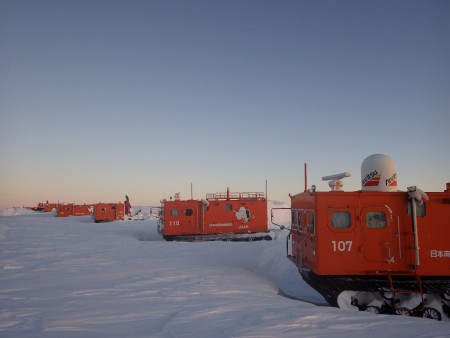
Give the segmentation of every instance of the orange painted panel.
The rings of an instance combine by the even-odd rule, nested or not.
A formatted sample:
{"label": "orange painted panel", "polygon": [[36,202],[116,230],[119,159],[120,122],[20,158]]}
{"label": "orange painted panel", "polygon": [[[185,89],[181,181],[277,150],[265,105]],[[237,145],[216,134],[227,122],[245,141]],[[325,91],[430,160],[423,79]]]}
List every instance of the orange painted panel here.
{"label": "orange painted panel", "polygon": [[79,205],[71,203],[69,204],[61,204],[57,206],[56,212],[56,216],[59,217],[77,216],[92,215],[93,211],[93,206],[91,205],[85,205],[87,204]]}
{"label": "orange painted panel", "polygon": [[102,222],[118,220],[124,220],[124,203],[98,203],[93,206],[93,212],[92,216],[95,222]]}
{"label": "orange painted panel", "polygon": [[[408,194],[404,192],[377,192],[361,191],[353,192],[332,191],[328,192],[306,192],[293,196],[291,202],[292,212],[296,214],[293,220],[301,219],[292,225],[293,232],[292,253],[299,267],[309,269],[320,275],[371,275],[388,271],[401,272],[411,272],[416,261],[414,249],[414,239],[412,219],[408,211]],[[433,192],[427,193],[429,200],[425,202],[425,214],[417,216],[419,251],[417,272],[421,275],[434,276],[450,276],[450,191],[441,193]],[[312,224],[308,224],[308,212],[314,215]]]}
{"label": "orange painted panel", "polygon": [[226,193],[207,194],[207,200],[182,200],[164,201],[162,206],[164,210],[163,225],[163,236],[190,235],[236,234],[247,234],[268,231],[267,210],[267,200],[259,193]]}

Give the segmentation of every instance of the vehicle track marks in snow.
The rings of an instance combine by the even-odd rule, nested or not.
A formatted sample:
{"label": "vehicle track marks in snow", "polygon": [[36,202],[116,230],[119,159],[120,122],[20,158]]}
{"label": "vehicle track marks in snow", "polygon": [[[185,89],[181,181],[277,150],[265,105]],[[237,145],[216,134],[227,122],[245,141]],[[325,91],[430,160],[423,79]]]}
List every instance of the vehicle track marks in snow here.
{"label": "vehicle track marks in snow", "polygon": [[278,289],[278,290],[277,294],[284,297],[289,299],[301,301],[307,303],[318,306],[330,307],[329,304],[323,302],[317,301],[312,301],[305,298],[296,297],[288,294],[281,289]]}

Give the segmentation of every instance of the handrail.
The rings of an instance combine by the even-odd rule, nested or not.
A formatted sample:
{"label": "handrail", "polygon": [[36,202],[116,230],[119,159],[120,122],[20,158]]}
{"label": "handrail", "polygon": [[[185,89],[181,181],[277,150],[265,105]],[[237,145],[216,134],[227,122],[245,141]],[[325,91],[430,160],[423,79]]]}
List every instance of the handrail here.
{"label": "handrail", "polygon": [[289,230],[290,233],[292,230],[285,227],[284,225],[275,223],[274,220],[274,214],[273,210],[292,210],[292,208],[282,207],[278,208],[271,208],[270,213],[271,211],[271,223],[276,226],[278,226],[281,230],[285,229]]}
{"label": "handrail", "polygon": [[[290,231],[288,235],[286,238],[286,256],[288,257],[292,257],[292,252],[291,250],[291,254],[289,254],[289,242],[292,236],[292,234]],[[292,250],[292,247],[291,248]]]}
{"label": "handrail", "polygon": [[400,221],[400,219],[398,215],[397,216],[397,233],[398,241],[399,251],[399,255],[398,256],[400,260],[402,258],[402,254],[401,239]]}
{"label": "handrail", "polygon": [[414,270],[418,269],[420,265],[420,260],[419,251],[420,249],[418,239],[417,217],[416,210],[416,203],[414,197],[409,197],[411,208],[412,229],[412,230],[414,238],[414,253],[415,263]]}
{"label": "handrail", "polygon": [[206,195],[206,199],[209,200],[264,200],[266,195],[262,192],[244,192],[238,193],[228,192],[230,193],[224,192],[219,192],[215,193],[207,193]]}

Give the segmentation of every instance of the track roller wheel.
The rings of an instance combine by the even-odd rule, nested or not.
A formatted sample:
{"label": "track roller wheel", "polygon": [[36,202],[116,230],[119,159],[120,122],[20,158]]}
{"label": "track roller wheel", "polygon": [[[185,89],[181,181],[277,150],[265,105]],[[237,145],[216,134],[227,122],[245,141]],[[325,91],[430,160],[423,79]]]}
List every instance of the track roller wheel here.
{"label": "track roller wheel", "polygon": [[441,313],[437,310],[433,308],[425,308],[422,314],[422,315],[423,318],[427,318],[441,321]]}
{"label": "track roller wheel", "polygon": [[392,300],[394,295],[393,294],[393,293],[389,291],[383,291],[385,290],[381,291],[380,290],[380,294],[384,299],[388,300]]}
{"label": "track roller wheel", "polygon": [[395,310],[395,314],[400,315],[406,316],[410,316],[411,314],[411,313],[408,309],[404,308],[398,308]]}
{"label": "track roller wheel", "polygon": [[382,313],[381,312],[379,307],[375,306],[367,306],[365,310],[367,312],[378,314]]}
{"label": "track roller wheel", "polygon": [[441,296],[441,298],[447,301],[450,301],[450,291],[444,291],[446,292],[442,292],[440,296]]}

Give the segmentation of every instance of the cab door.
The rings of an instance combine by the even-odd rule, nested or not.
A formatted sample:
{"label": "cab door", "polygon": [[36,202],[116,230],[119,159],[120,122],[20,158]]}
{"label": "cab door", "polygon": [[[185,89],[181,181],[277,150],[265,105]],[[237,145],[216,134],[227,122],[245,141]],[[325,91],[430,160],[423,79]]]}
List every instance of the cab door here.
{"label": "cab door", "polygon": [[367,206],[362,208],[360,216],[362,235],[362,255],[367,261],[376,262],[385,262],[394,263],[398,252],[398,248],[394,239],[395,235],[395,231],[393,228],[393,220],[392,211],[386,206]]}
{"label": "cab door", "polygon": [[181,216],[182,224],[187,234],[198,234],[202,233],[202,225],[199,218],[201,207],[201,203],[198,201],[190,201],[185,204],[181,209]]}
{"label": "cab door", "polygon": [[199,201],[176,201],[172,202],[166,202],[165,206],[164,227],[164,235],[178,235],[197,234],[201,233],[201,222],[200,215],[201,205]]}

